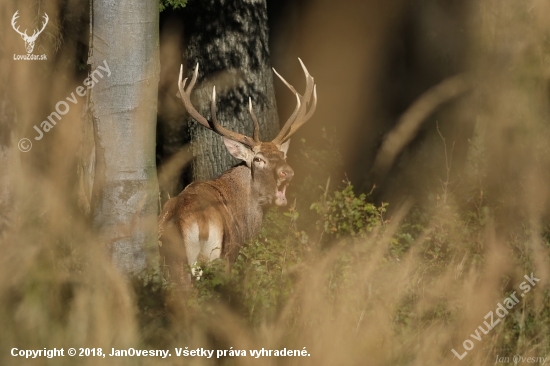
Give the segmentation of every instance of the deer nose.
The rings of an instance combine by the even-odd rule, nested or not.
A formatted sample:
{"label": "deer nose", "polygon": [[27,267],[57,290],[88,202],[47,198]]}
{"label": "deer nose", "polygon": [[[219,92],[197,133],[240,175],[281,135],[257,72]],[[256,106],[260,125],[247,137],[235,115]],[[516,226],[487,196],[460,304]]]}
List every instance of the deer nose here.
{"label": "deer nose", "polygon": [[288,167],[283,167],[279,172],[279,177],[283,179],[289,180],[290,179],[293,177],[294,173],[293,169],[291,167],[287,166]]}

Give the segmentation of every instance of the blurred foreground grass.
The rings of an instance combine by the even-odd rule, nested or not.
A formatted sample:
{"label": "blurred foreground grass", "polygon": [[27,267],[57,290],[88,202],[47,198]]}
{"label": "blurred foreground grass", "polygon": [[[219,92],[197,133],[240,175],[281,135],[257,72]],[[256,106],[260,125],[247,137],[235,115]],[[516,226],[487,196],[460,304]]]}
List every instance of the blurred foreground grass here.
{"label": "blurred foreground grass", "polygon": [[[469,120],[476,128],[467,148],[467,159],[461,164],[450,164],[453,153],[453,135],[436,133],[409,162],[407,172],[416,182],[407,200],[387,198],[389,204],[375,203],[355,192],[349,182],[326,184],[332,167],[327,165],[335,150],[302,150],[301,159],[316,159],[315,169],[305,172],[302,182],[293,182],[297,202],[288,211],[269,211],[262,234],[244,247],[229,275],[224,272],[224,263],[211,263],[193,289],[182,296],[164,282],[155,260],[156,248],[151,248],[151,268],[137,280],[129,284],[111,265],[79,209],[67,178],[33,168],[9,174],[15,183],[12,229],[0,239],[0,365],[49,365],[157,365],[252,365],[494,365],[498,355],[510,359],[499,364],[514,364],[512,356],[545,357],[550,351],[550,226],[549,222],[550,128],[550,31],[547,20],[550,8],[547,2],[529,1],[511,5],[496,1],[485,1],[472,5],[470,63],[467,67],[476,87],[441,117],[440,123]],[[78,357],[23,359],[10,356],[11,348],[25,349],[99,347],[109,354],[112,349],[171,349],[172,358],[110,358]],[[173,349],[177,347],[235,350],[268,349],[307,349],[310,357],[271,357],[177,358]],[[541,280],[485,335],[487,318],[509,295],[522,293],[521,284],[529,274]],[[58,144],[52,170],[64,163],[64,144]],[[433,174],[420,175],[420,167],[432,164]],[[461,361],[451,350],[461,354],[471,348]]]}

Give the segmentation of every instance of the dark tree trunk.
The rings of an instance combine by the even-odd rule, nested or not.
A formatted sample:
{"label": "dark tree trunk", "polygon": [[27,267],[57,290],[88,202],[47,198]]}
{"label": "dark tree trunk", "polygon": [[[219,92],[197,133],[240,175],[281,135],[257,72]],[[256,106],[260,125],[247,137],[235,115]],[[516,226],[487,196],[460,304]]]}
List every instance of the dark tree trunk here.
{"label": "dark tree trunk", "polygon": [[157,240],[158,185],[156,175],[155,152],[155,136],[159,69],[158,10],[158,0],[132,0],[115,2],[102,0],[93,0],[93,27],[92,50],[89,62],[93,70],[107,63],[111,74],[102,78],[92,89],[91,102],[94,124],[96,163],[92,199],[92,213],[94,224],[101,236],[101,240],[107,245],[116,266],[125,273],[134,274],[142,270],[146,264],[146,250],[156,252]]}
{"label": "dark tree trunk", "polygon": [[[254,110],[259,119],[261,130],[260,138],[267,141],[275,136],[279,128],[268,45],[267,9],[265,0],[195,0],[189,2],[185,11],[185,30],[189,37],[185,55],[188,68],[187,72],[190,76],[196,64],[200,62],[198,83],[193,94],[193,102],[198,111],[206,117],[210,119],[210,105],[212,86],[216,85],[217,97],[218,120],[228,129],[252,136],[252,123],[248,111],[248,97],[252,98]],[[195,160],[193,166],[193,180],[207,180],[218,176],[237,162],[226,150],[219,136],[199,125],[188,117],[187,122],[189,126]]]}

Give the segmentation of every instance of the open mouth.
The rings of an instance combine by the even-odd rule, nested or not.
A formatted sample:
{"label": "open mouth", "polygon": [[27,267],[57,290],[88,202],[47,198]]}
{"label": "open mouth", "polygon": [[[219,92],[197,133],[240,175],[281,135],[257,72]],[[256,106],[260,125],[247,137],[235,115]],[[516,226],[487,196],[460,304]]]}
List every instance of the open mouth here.
{"label": "open mouth", "polygon": [[288,187],[289,181],[287,180],[281,180],[283,181],[278,181],[276,195],[275,204],[278,206],[284,206],[287,204],[287,200],[285,195],[286,189],[287,185]]}

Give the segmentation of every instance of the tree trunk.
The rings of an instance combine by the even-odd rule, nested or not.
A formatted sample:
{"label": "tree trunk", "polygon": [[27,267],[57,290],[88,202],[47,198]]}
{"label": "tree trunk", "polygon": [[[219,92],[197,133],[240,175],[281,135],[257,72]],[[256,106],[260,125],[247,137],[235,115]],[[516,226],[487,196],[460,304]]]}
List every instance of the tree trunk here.
{"label": "tree trunk", "polygon": [[[21,152],[17,147],[16,135],[17,121],[16,117],[15,104],[11,97],[14,91],[10,89],[11,83],[10,76],[14,60],[9,58],[13,55],[10,48],[11,41],[9,32],[11,29],[8,24],[3,23],[1,27],[2,33],[0,37],[0,241],[13,228],[19,205],[16,204],[16,191],[17,181],[20,177],[21,172],[20,157]],[[8,7],[4,6],[3,10],[8,14]]]}
{"label": "tree trunk", "polygon": [[156,121],[159,68],[159,17],[158,0],[133,0],[119,1],[93,0],[92,50],[89,61],[92,71],[107,64],[111,74],[103,77],[92,87],[91,104],[94,122],[96,164],[92,200],[92,213],[94,225],[107,247],[116,266],[126,274],[136,274],[146,267],[146,250],[156,251],[157,239],[156,225],[158,194],[155,158]]}
{"label": "tree trunk", "polygon": [[12,228],[18,207],[15,203],[15,181],[20,170],[19,151],[15,146],[14,128],[16,124],[16,117],[12,102],[7,92],[7,79],[3,74],[0,78],[3,82],[0,87],[0,165],[2,172],[0,175],[0,239]]}
{"label": "tree trunk", "polygon": [[[188,74],[191,74],[197,62],[200,63],[198,84],[193,94],[194,105],[201,114],[210,119],[210,105],[212,86],[216,85],[217,97],[218,120],[228,129],[252,136],[252,123],[248,111],[248,97],[252,98],[254,110],[259,119],[261,130],[260,136],[262,140],[272,139],[278,131],[279,126],[268,46],[267,8],[265,0],[201,0],[189,2],[185,10],[185,31],[190,35],[186,51]],[[194,156],[193,173],[194,180],[208,180],[218,176],[237,162],[226,150],[219,136],[188,118]]]}

